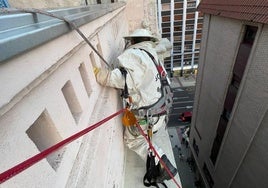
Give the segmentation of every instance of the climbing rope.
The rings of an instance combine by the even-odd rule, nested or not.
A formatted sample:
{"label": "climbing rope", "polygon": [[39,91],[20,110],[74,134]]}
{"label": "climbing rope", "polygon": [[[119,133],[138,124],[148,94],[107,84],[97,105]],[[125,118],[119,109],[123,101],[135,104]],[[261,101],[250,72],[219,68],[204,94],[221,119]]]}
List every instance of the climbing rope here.
{"label": "climbing rope", "polygon": [[179,184],[174,177],[166,165],[163,161],[154,147],[151,142],[142,129],[138,122],[135,123],[137,124],[135,124],[139,130],[142,135],[146,140],[149,145],[149,147],[154,153],[156,157],[157,155],[157,159],[158,157],[160,163],[162,164],[164,168],[172,179],[177,186],[179,188],[181,188]]}
{"label": "climbing rope", "polygon": [[11,178],[30,167],[31,166],[43,159],[50,154],[54,152],[65,145],[68,144],[73,141],[91,131],[95,129],[106,122],[115,117],[119,115],[125,111],[125,109],[122,109],[117,112],[109,116],[95,124],[83,130],[52,146],[36,155],[13,167],[0,174],[0,184],[1,184]]}
{"label": "climbing rope", "polygon": [[22,13],[42,14],[47,16],[56,18],[65,22],[69,24],[69,26],[75,30],[85,41],[92,49],[100,58],[107,66],[107,67],[111,69],[111,67],[98,51],[91,43],[88,39],[74,23],[66,18],[61,16],[59,16],[50,12],[49,12],[39,9],[29,8],[31,9],[21,8],[0,8],[0,13],[19,13],[24,12]]}

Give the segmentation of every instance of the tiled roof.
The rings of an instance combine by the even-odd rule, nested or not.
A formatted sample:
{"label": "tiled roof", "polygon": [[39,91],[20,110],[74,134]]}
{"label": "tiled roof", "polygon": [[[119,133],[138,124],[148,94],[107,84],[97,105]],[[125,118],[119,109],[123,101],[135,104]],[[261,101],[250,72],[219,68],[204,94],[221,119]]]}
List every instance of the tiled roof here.
{"label": "tiled roof", "polygon": [[204,13],[226,17],[242,20],[245,20],[255,22],[264,23],[268,24],[268,0],[201,0],[200,5],[199,3],[198,10],[199,10]]}

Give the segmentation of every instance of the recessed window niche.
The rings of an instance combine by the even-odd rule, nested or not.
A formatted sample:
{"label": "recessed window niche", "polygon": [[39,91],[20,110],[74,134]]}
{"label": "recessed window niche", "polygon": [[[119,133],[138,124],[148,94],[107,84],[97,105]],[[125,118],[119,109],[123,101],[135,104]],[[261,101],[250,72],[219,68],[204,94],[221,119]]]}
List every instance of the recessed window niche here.
{"label": "recessed window niche", "polygon": [[87,71],[84,63],[81,63],[79,67],[79,70],[83,83],[87,93],[87,94],[89,98],[92,91],[91,84],[88,76],[88,72]]}
{"label": "recessed window niche", "polygon": [[[26,133],[36,146],[40,152],[62,141],[62,139],[48,113],[47,110],[44,110],[34,123],[26,130]],[[54,152],[46,157],[47,160],[51,167],[56,171],[59,166],[63,156],[65,149],[65,147]]]}
{"label": "recessed window niche", "polygon": [[89,55],[91,63],[92,63],[93,67],[96,67],[97,66],[94,54],[93,55],[93,50]]}
{"label": "recessed window niche", "polygon": [[65,85],[63,86],[62,91],[63,94],[70,110],[76,123],[78,123],[81,116],[82,110],[82,109],[79,103],[73,87],[71,81],[69,81],[71,80],[67,81]]}

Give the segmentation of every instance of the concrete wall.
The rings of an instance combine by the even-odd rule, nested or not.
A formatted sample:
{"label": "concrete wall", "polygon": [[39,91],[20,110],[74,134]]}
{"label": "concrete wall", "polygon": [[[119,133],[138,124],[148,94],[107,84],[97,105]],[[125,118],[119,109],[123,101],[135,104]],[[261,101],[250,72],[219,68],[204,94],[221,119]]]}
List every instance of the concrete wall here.
{"label": "concrete wall", "polygon": [[152,0],[145,0],[147,1],[141,0],[127,0],[126,13],[127,11],[127,17],[129,25],[129,31],[131,32],[139,28],[146,28],[152,31],[153,33],[158,34],[157,17],[157,6],[156,1]]}
{"label": "concrete wall", "polygon": [[203,26],[203,34],[201,44],[201,49],[198,72],[197,78],[196,89],[192,127],[191,138],[194,137],[200,149],[199,155],[197,159],[199,164],[203,167],[205,161],[210,169],[213,169],[213,166],[209,159],[210,153],[218,123],[227,90],[227,86],[229,83],[231,76],[231,72],[233,65],[239,38],[240,36],[242,24],[237,21],[232,21],[226,18],[217,17],[205,15]]}
{"label": "concrete wall", "polygon": [[[264,177],[267,172],[267,162],[263,159],[268,157],[266,150],[267,147],[262,133],[267,131],[264,124],[267,124],[267,110],[268,106],[267,93],[268,84],[267,69],[267,33],[267,26],[255,25],[259,27],[257,35],[255,39],[258,42],[253,46],[250,58],[241,83],[231,118],[228,125],[215,167],[210,160],[211,149],[214,140],[219,119],[221,114],[226,93],[232,74],[232,69],[235,61],[236,55],[243,33],[244,25],[253,23],[247,23],[237,20],[220,17],[205,15],[204,19],[202,40],[196,89],[194,109],[191,134],[191,144],[194,138],[199,148],[199,153],[198,157],[192,148],[194,154],[200,170],[203,174],[203,165],[206,164],[215,184],[215,187],[263,187],[267,186],[267,178]],[[262,160],[258,161],[259,157]]]}
{"label": "concrete wall", "polygon": [[[1,87],[0,94],[1,98],[0,103],[0,150],[5,152],[0,152],[0,173],[36,154],[40,151],[58,142],[114,113],[121,108],[121,102],[118,97],[118,92],[113,89],[100,87],[96,82],[93,71],[93,66],[104,66],[100,59],[74,30],[67,34],[25,53],[0,64],[0,83]],[[1,187],[102,187],[123,187],[124,167],[124,148],[122,136],[122,129],[120,117],[116,117],[101,127],[65,146],[60,150],[21,173],[2,184]],[[123,7],[81,27],[81,31],[87,36],[108,62],[113,62],[116,56],[122,51],[124,44],[122,38],[128,31],[127,23]]]}

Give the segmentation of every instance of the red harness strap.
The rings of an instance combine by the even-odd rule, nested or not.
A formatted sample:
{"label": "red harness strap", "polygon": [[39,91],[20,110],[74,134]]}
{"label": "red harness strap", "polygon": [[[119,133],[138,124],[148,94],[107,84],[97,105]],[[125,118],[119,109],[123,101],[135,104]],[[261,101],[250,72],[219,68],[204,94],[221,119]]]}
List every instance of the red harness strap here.
{"label": "red harness strap", "polygon": [[81,131],[54,145],[49,148],[30,158],[19,164],[0,174],[0,184],[1,184],[9,179],[23,171],[36,163],[43,159],[50,154],[55,151],[67,144],[82,136],[98,127],[104,123],[108,121],[118,115],[124,112],[125,110],[126,109],[121,109],[121,110],[113,114],[93,125]]}

